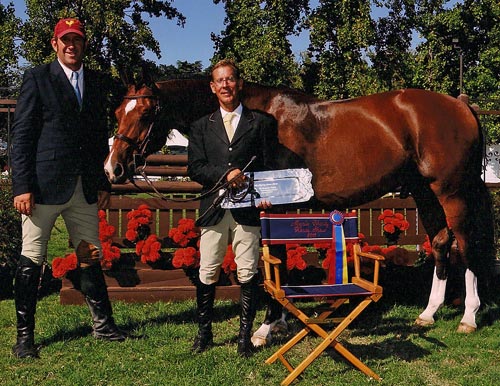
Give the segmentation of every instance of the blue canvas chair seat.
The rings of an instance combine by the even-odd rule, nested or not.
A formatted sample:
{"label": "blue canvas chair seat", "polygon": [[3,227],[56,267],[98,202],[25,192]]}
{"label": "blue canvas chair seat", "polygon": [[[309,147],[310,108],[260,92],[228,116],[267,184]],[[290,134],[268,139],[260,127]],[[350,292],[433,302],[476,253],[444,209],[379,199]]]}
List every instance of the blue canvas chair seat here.
{"label": "blue canvas chair seat", "polygon": [[[338,337],[350,324],[370,303],[378,301],[382,295],[382,288],[378,283],[380,263],[384,258],[380,255],[362,252],[358,243],[357,216],[355,212],[344,214],[336,211],[329,214],[269,214],[261,211],[261,217],[264,272],[264,289],[287,310],[304,324],[304,328],[300,331],[265,361],[269,364],[279,359],[289,372],[281,384],[288,385],[292,382],[328,347],[332,347],[350,363],[370,377],[379,380],[381,378],[338,341]],[[328,282],[320,285],[289,286],[281,284],[279,267],[281,261],[269,253],[269,245],[290,243],[309,244],[330,242],[334,252],[328,271]],[[288,351],[307,336],[311,331],[323,339],[298,366],[293,367],[284,356]],[[354,243],[353,248],[354,271],[349,281],[346,254],[346,239]],[[360,270],[361,258],[373,263],[373,276],[372,280],[361,277]],[[300,300],[312,299],[318,301],[318,309],[302,311],[300,307]],[[340,306],[349,302],[351,306],[345,315],[338,315]],[[327,332],[327,326],[332,328]]]}
{"label": "blue canvas chair seat", "polygon": [[325,297],[348,296],[360,296],[371,295],[372,292],[354,284],[346,283],[348,284],[332,285],[285,286],[282,287],[285,293],[285,297],[290,298]]}

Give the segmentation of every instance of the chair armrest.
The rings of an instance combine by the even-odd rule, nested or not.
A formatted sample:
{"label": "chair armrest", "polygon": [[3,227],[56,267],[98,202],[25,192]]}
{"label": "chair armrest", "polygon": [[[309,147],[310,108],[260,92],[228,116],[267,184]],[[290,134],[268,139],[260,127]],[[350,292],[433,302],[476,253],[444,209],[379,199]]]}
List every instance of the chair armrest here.
{"label": "chair armrest", "polygon": [[281,282],[279,266],[282,263],[281,260],[269,254],[269,246],[265,245],[263,247],[263,252],[262,259],[264,263],[264,276],[265,282],[270,283],[272,288],[275,290],[275,293],[281,291]]}
{"label": "chair armrest", "polygon": [[374,264],[373,278],[372,282],[374,286],[378,286],[379,273],[380,267],[380,262],[385,260],[384,256],[377,254],[365,252],[362,252],[359,244],[354,244],[353,250],[354,254],[354,268],[355,270],[354,275],[357,279],[361,279],[360,266],[360,257],[364,257],[372,260]]}
{"label": "chair armrest", "polygon": [[268,262],[270,264],[274,265],[278,265],[282,263],[281,260],[271,255],[263,255],[262,258],[264,262]]}

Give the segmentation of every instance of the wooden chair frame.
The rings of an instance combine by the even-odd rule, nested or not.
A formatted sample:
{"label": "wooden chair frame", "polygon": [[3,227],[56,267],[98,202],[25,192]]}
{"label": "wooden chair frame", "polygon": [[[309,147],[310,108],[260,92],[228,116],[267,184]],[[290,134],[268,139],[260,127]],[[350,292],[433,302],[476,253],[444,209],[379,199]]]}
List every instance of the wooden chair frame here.
{"label": "wooden chair frame", "polygon": [[[370,377],[380,381],[379,376],[374,372],[337,340],[339,336],[364,309],[372,302],[377,302],[382,296],[383,288],[378,284],[380,264],[384,257],[376,254],[362,252],[358,243],[353,245],[354,263],[354,272],[348,284],[329,284],[302,286],[291,286],[281,285],[279,266],[282,261],[271,255],[269,251],[269,245],[263,242],[263,256],[265,280],[264,287],[267,292],[287,310],[304,324],[304,328],[300,331],[265,361],[268,365],[279,359],[288,370],[290,374],[282,381],[281,385],[288,385],[292,382],[322,353],[330,346],[334,349],[351,364]],[[288,351],[308,335],[312,331],[324,340],[298,365],[294,368],[284,356]],[[322,302],[322,308],[318,316],[310,317],[293,302],[297,299],[314,299]],[[372,281],[361,277],[361,257],[373,262],[374,268]],[[355,306],[347,315],[339,318],[329,318],[341,306],[351,300],[356,301]],[[333,325],[333,329],[329,332],[322,326]],[[262,214],[268,217],[274,215]],[[321,218],[326,218],[323,214]]]}

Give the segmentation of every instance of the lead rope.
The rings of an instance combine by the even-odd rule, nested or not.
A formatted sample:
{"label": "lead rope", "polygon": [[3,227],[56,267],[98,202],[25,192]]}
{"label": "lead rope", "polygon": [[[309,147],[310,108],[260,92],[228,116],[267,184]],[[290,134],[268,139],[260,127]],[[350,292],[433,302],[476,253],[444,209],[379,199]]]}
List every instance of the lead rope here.
{"label": "lead rope", "polygon": [[219,179],[211,189],[204,193],[196,197],[190,198],[179,199],[167,197],[159,191],[148,177],[144,170],[146,166],[146,161],[142,166],[137,168],[136,172],[140,174],[145,181],[155,194],[145,191],[142,187],[138,186],[132,176],[129,176],[129,179],[134,186],[141,192],[150,195],[151,197],[158,198],[164,201],[181,202],[188,202],[197,201],[219,190],[224,190],[224,192],[216,197],[211,205],[199,218],[203,217],[211,210],[219,206],[226,196],[230,202],[240,202],[249,194],[251,194],[251,202],[254,206],[254,195],[258,195],[254,188],[253,177],[253,173],[251,173],[249,183],[247,188],[242,196],[236,193],[233,193],[231,187],[232,182],[241,176],[255,160],[257,156],[253,156],[249,162],[245,166],[237,175],[230,180],[223,183],[222,180],[232,169],[228,169]]}

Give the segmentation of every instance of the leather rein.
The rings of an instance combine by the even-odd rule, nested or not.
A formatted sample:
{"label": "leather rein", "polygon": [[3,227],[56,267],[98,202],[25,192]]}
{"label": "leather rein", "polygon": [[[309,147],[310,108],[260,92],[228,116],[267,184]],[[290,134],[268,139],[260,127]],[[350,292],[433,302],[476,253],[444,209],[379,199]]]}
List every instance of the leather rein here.
{"label": "leather rein", "polygon": [[134,166],[135,170],[139,170],[136,161],[140,159],[143,167],[145,167],[146,163],[144,155],[148,144],[149,144],[151,132],[155,122],[156,118],[161,110],[159,101],[159,97],[155,95],[141,95],[137,94],[135,95],[126,95],[122,98],[127,99],[135,100],[140,99],[155,99],[157,102],[154,112],[153,118],[149,126],[146,134],[143,140],[139,142],[123,134],[119,133],[115,134],[114,138],[122,141],[128,144],[131,148],[138,152],[134,156]]}
{"label": "leather rein", "polygon": [[207,214],[210,209],[219,206],[225,198],[234,203],[241,202],[250,193],[252,206],[255,206],[255,198],[259,198],[259,194],[255,191],[254,186],[253,173],[250,174],[249,182],[246,188],[238,191],[231,188],[232,182],[241,176],[256,158],[255,156],[248,162],[238,175],[228,181],[223,182],[224,177],[233,169],[228,169],[212,188],[196,197],[190,198],[179,199],[167,197],[156,188],[145,172],[145,168],[147,165],[145,154],[146,149],[149,143],[152,130],[158,115],[161,110],[158,96],[154,95],[148,95],[137,94],[133,95],[126,95],[122,98],[133,100],[147,98],[152,99],[156,99],[157,101],[152,121],[143,140],[139,142],[123,134],[119,133],[115,134],[114,139],[120,140],[128,144],[131,148],[137,152],[133,154],[133,163],[135,173],[139,174],[150,187],[155,194],[146,191],[136,184],[132,174],[127,167],[129,173],[128,177],[130,181],[138,190],[151,196],[165,201],[182,202],[187,202],[200,200],[205,197],[212,194],[217,191],[225,191],[216,197],[210,207],[200,217],[200,218]]}

